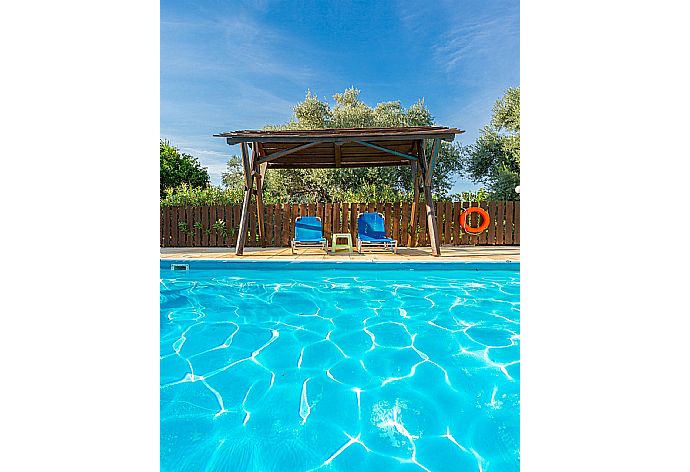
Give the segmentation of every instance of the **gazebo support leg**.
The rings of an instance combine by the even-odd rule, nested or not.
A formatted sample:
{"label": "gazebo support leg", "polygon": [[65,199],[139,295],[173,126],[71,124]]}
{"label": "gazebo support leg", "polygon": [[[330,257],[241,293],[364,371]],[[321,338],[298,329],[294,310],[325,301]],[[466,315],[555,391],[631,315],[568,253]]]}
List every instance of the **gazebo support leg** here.
{"label": "gazebo support leg", "polygon": [[259,176],[256,177],[257,185],[257,191],[256,195],[257,203],[257,208],[258,226],[260,242],[262,247],[266,247],[265,229],[264,218],[264,207],[262,199],[262,178]]}
{"label": "gazebo support leg", "polygon": [[436,223],[436,219],[433,201],[432,198],[431,188],[424,183],[424,191],[426,203],[427,227],[431,243],[432,255],[435,256],[440,256],[440,246]]}
{"label": "gazebo support leg", "polygon": [[422,182],[426,205],[427,229],[431,244],[432,255],[437,257],[441,255],[440,246],[437,229],[435,212],[431,189],[431,175],[429,172],[429,167],[425,156],[424,145],[424,141],[420,139],[418,146],[418,154],[422,175]]}
{"label": "gazebo support leg", "polygon": [[253,184],[253,180],[251,177],[251,171],[252,165],[248,155],[247,146],[244,142],[241,146],[243,167],[245,179],[245,193],[243,202],[239,227],[235,255],[243,255],[244,246],[246,242],[249,211],[249,206]]}
{"label": "gazebo support leg", "polygon": [[254,169],[258,169],[260,171],[255,173],[257,192],[256,190],[257,211],[259,235],[261,247],[266,247],[265,227],[264,220],[264,208],[262,196],[262,187],[267,165],[266,163],[259,165],[258,162],[259,155],[258,150],[258,143],[253,143]]}
{"label": "gazebo support leg", "polygon": [[408,237],[408,247],[414,247],[416,243],[417,214],[419,203],[419,196],[420,194],[419,189],[418,166],[417,162],[412,161],[411,166],[413,187],[413,199],[411,207],[410,228],[410,233]]}

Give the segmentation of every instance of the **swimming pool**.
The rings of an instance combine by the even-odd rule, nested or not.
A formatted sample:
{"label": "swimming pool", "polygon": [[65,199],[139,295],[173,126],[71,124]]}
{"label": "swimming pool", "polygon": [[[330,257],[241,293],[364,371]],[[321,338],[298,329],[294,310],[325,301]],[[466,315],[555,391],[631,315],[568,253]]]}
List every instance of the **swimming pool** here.
{"label": "swimming pool", "polygon": [[[519,263],[418,263],[177,261],[161,260],[160,363],[161,469],[167,471],[296,471],[317,470],[364,471],[462,470],[491,471],[519,470]],[[169,270],[172,263],[189,264],[189,270]]]}

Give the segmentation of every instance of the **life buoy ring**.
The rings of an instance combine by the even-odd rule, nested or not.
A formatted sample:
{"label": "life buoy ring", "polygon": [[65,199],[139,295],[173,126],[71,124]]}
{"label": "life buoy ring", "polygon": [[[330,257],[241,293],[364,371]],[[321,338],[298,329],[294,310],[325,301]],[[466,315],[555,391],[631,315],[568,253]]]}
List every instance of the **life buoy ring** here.
{"label": "life buoy ring", "polygon": [[[490,222],[490,218],[488,212],[482,208],[476,207],[471,207],[464,210],[461,214],[459,223],[463,230],[468,233],[475,234],[480,233],[486,230],[489,226]],[[467,221],[467,217],[473,213],[478,213],[482,218],[482,224],[477,228],[470,227]]]}

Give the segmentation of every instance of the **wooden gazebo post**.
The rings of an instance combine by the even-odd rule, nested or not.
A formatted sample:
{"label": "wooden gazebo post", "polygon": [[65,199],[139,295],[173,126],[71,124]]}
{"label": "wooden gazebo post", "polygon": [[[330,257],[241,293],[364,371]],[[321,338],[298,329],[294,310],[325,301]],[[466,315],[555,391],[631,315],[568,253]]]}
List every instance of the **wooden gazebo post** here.
{"label": "wooden gazebo post", "polygon": [[249,205],[253,187],[252,170],[253,163],[250,159],[248,155],[247,143],[243,142],[240,145],[242,157],[243,172],[245,183],[245,193],[242,206],[236,246],[236,255],[242,255],[245,246],[248,221]]}
{"label": "wooden gazebo post", "polygon": [[411,161],[410,165],[411,169],[413,189],[413,198],[411,206],[411,211],[410,224],[411,232],[408,237],[408,247],[413,247],[416,243],[417,214],[418,210],[420,192],[419,177],[418,175],[419,169],[417,161]]}
{"label": "wooden gazebo post", "polygon": [[[245,194],[242,206],[240,222],[235,255],[242,255],[246,242],[249,212],[249,207],[252,193],[256,195],[258,228],[262,247],[265,247],[264,206],[263,204],[262,193],[263,182],[268,164],[259,162],[261,149],[259,143],[255,142],[250,143],[252,151],[249,157],[248,144],[243,142],[241,146],[243,169],[245,180]],[[256,183],[256,189],[253,187]]]}
{"label": "wooden gazebo post", "polygon": [[432,179],[431,181],[433,168],[432,169],[433,162],[437,156],[439,140],[434,140],[435,155],[433,150],[430,162],[426,161],[424,146],[424,141],[420,139],[418,147],[418,154],[422,176],[422,182],[425,198],[427,222],[427,228],[431,243],[432,256],[440,256],[440,246],[436,224],[436,219],[431,189]]}
{"label": "wooden gazebo post", "polygon": [[256,181],[256,192],[257,212],[258,228],[261,247],[266,247],[263,198],[262,195],[263,183],[267,167],[267,163],[259,163],[260,153],[261,149],[259,143],[254,142],[252,146],[253,150],[254,162],[255,170],[254,174]]}

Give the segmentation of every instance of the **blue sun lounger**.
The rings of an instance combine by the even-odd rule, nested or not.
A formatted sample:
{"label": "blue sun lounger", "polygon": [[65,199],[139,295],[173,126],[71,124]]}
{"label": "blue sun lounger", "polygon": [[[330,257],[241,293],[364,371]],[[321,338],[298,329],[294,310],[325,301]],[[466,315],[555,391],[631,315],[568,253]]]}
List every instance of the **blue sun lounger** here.
{"label": "blue sun lounger", "polygon": [[291,253],[294,254],[296,249],[301,248],[318,248],[323,250],[328,254],[328,246],[327,241],[323,236],[321,218],[313,216],[301,216],[295,219],[295,236],[291,243]]}
{"label": "blue sun lounger", "polygon": [[363,247],[381,247],[385,250],[391,249],[393,253],[397,253],[397,241],[386,236],[385,227],[385,220],[381,213],[369,212],[358,215],[357,232],[357,250],[361,255]]}

